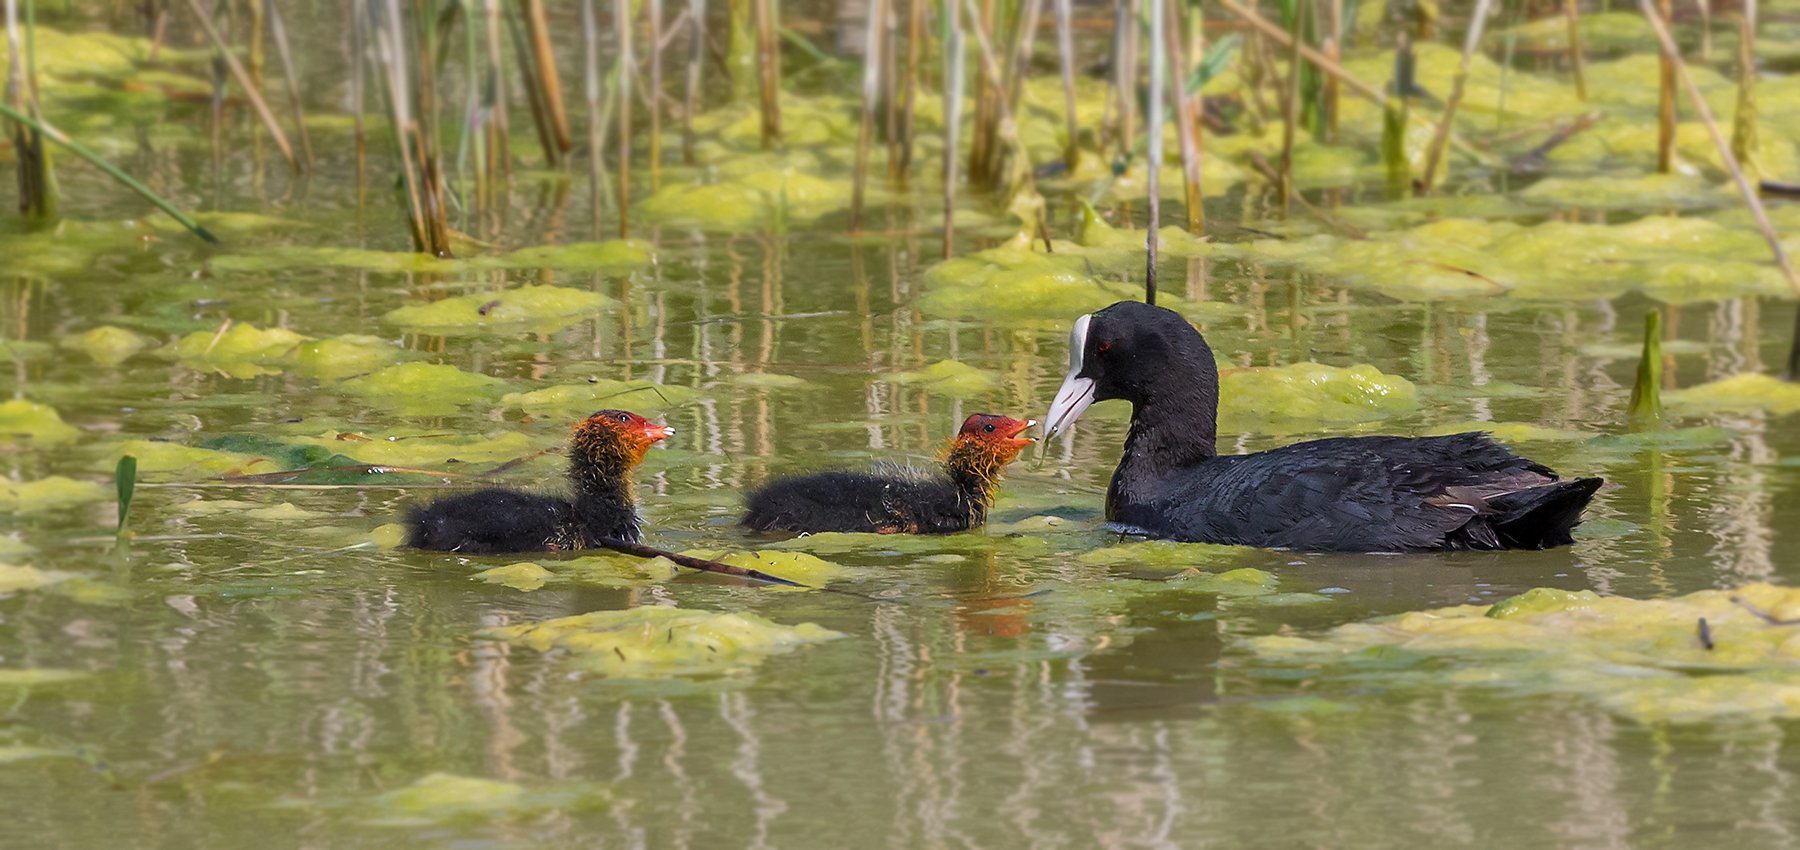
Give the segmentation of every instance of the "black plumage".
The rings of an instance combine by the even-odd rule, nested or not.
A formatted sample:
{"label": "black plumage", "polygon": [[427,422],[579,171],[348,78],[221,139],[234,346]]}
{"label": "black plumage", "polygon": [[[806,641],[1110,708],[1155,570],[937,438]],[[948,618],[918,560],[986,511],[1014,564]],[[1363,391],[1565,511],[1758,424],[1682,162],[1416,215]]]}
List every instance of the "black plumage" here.
{"label": "black plumage", "polygon": [[1030,440],[1016,437],[1034,423],[979,413],[969,417],[948,451],[941,474],[896,469],[883,474],[831,471],[778,480],[753,491],[746,498],[743,525],[758,531],[899,533],[936,534],[961,531],[984,524],[1001,471]]}
{"label": "black plumage", "polygon": [[673,430],[624,411],[608,410],[594,414],[571,429],[568,476],[574,492],[573,500],[501,489],[488,489],[446,498],[411,510],[408,520],[408,545],[416,548],[470,554],[496,554],[596,548],[600,537],[636,542],[641,536],[632,472],[650,445],[672,434]]}
{"label": "black plumage", "polygon": [[1327,551],[1402,551],[1476,549],[1541,549],[1573,543],[1571,531],[1602,479],[1567,479],[1475,432],[1436,437],[1360,437],[1314,440],[1250,455],[1218,456],[1215,449],[1218,377],[1212,353],[1200,333],[1173,311],[1125,301],[1078,321],[1071,338],[1071,370],[1047,419],[1052,431],[1068,426],[1092,400],[1125,399],[1133,403],[1133,416],[1122,457],[1107,491],[1107,518],[1152,536],[1188,541]]}

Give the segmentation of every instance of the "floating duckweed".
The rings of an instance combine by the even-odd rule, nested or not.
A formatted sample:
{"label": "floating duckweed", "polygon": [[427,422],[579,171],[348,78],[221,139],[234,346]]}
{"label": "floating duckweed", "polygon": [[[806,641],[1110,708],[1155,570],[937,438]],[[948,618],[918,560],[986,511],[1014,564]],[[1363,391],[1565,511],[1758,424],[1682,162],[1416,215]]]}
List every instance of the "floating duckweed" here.
{"label": "floating duckweed", "polygon": [[1370,364],[1344,368],[1306,362],[1286,366],[1234,370],[1223,375],[1219,410],[1220,430],[1227,432],[1287,433],[1308,430],[1322,423],[1349,424],[1368,422],[1411,411],[1419,407],[1416,387],[1404,377],[1385,374]]}
{"label": "floating duckweed", "polygon": [[362,463],[383,466],[427,467],[432,468],[447,466],[453,461],[463,463],[502,463],[530,455],[534,449],[528,437],[519,431],[505,431],[495,435],[422,433],[414,435],[401,432],[364,435],[368,439],[340,439],[342,434],[332,432],[316,437],[302,439],[297,442],[323,447]]}
{"label": "floating duckweed", "polygon": [[416,826],[445,821],[475,821],[518,816],[546,810],[578,810],[604,807],[608,798],[603,788],[584,783],[565,783],[529,788],[519,784],[444,773],[431,773],[405,787],[386,792],[374,798],[369,804],[376,814],[373,825]]}
{"label": "floating duckweed", "polygon": [[42,570],[32,567],[0,563],[0,593],[12,593],[24,590],[33,590],[49,586],[71,578],[72,574],[56,571]]}
{"label": "floating duckweed", "polygon": [[1777,414],[1800,412],[1800,385],[1785,382],[1767,375],[1755,373],[1746,373],[1685,389],[1664,392],[1663,399],[1671,408],[1693,415],[1717,412],[1737,412],[1766,411]]}
{"label": "floating duckweed", "polygon": [[95,482],[74,480],[63,476],[51,476],[37,481],[17,482],[0,479],[0,508],[25,512],[38,512],[58,509],[72,505],[114,498],[112,490]]}
{"label": "floating duckweed", "polygon": [[344,391],[360,397],[373,406],[421,416],[450,415],[463,406],[495,401],[502,395],[506,384],[498,378],[463,371],[451,365],[414,362],[389,367],[369,375],[345,381],[341,386]]}
{"label": "floating duckweed", "polygon": [[[136,457],[139,475],[161,472],[180,472],[185,477],[210,477],[234,470],[242,470],[256,460],[246,455],[167,442],[146,440],[133,440],[109,448],[95,465],[96,469],[112,470],[120,455],[130,454]],[[248,471],[260,472],[276,471],[269,466]]]}
{"label": "floating duckweed", "polygon": [[1693,208],[1720,206],[1732,199],[1726,189],[1702,178],[1675,174],[1652,174],[1632,177],[1545,178],[1518,194],[1523,199],[1552,206],[1591,209]]}
{"label": "floating duckweed", "polygon": [[1586,439],[1592,435],[1576,431],[1559,430],[1528,423],[1487,422],[1483,421],[1463,421],[1435,426],[1421,431],[1420,436],[1440,436],[1471,432],[1488,432],[1495,440],[1505,443],[1552,441],[1570,441]]}
{"label": "floating duckweed", "polygon": [[775,389],[789,389],[809,386],[811,383],[800,377],[776,373],[762,372],[743,372],[730,377],[730,382],[742,386]]}
{"label": "floating duckweed", "polygon": [[554,577],[554,573],[540,565],[532,562],[520,562],[479,572],[471,577],[491,584],[498,584],[522,591],[532,591],[543,587],[546,581]]}
{"label": "floating duckweed", "polygon": [[395,363],[404,356],[404,351],[390,341],[375,336],[348,334],[302,344],[290,352],[286,358],[300,374],[323,379],[338,379],[371,372]]}
{"label": "floating duckweed", "polygon": [[[1214,574],[1194,570],[1186,571],[1171,580],[1172,585],[1188,590],[1217,593],[1225,596],[1266,597],[1276,594],[1278,579],[1272,574],[1258,569],[1245,567]],[[1278,594],[1285,596],[1314,596],[1310,594]],[[1324,601],[1324,597],[1318,597],[1319,601]]]}
{"label": "floating duckweed", "polygon": [[1251,550],[1245,547],[1200,543],[1184,543],[1167,540],[1144,540],[1101,547],[1080,554],[1075,559],[1081,563],[1108,566],[1133,567],[1191,567],[1197,565],[1219,565],[1235,561]]}
{"label": "floating duckweed", "polygon": [[147,347],[148,341],[141,336],[130,331],[111,326],[102,326],[80,334],[64,338],[61,343],[62,347],[78,349],[86,352],[100,365],[106,367],[116,366]]}
{"label": "floating duckweed", "polygon": [[478,265],[517,268],[551,268],[571,271],[616,268],[621,269],[648,265],[652,257],[652,246],[643,240],[629,239],[527,247],[499,257],[480,258],[474,262]]}
{"label": "floating duckweed", "polygon": [[706,550],[695,550],[682,553],[690,556],[716,560],[732,566],[758,570],[776,577],[816,587],[848,574],[848,570],[837,564],[804,552],[765,550],[729,553]]}
{"label": "floating duckweed", "polygon": [[195,331],[157,351],[159,356],[179,361],[191,368],[222,371],[234,377],[247,378],[279,370],[261,368],[263,364],[276,363],[310,338],[282,328],[259,328],[247,323],[239,323],[220,331]]}
{"label": "floating duckweed", "polygon": [[527,286],[502,292],[474,294],[419,304],[409,304],[389,312],[383,317],[388,323],[416,332],[453,336],[480,333],[553,333],[583,319],[600,314],[611,301],[606,296],[589,291],[550,286]]}
{"label": "floating duckweed", "polygon": [[21,399],[0,402],[0,438],[15,442],[19,441],[41,444],[63,443],[72,440],[80,434],[79,429],[64,423],[57,411],[49,406]]}
{"label": "floating duckweed", "polygon": [[541,651],[559,647],[574,654],[589,668],[610,678],[657,678],[699,675],[737,675],[749,672],[771,654],[786,652],[798,646],[838,638],[844,635],[807,622],[789,628],[754,614],[713,613],[653,605],[621,611],[604,611],[532,624],[483,630],[477,636],[510,642]]}
{"label": "floating duckweed", "polygon": [[999,376],[991,371],[983,370],[957,361],[945,360],[931,365],[923,369],[893,373],[887,379],[899,383],[917,385],[929,392],[951,396],[963,397],[976,395],[991,388],[1000,382]]}
{"label": "floating duckweed", "polygon": [[86,678],[88,674],[82,671],[45,668],[35,669],[0,669],[0,686],[34,686],[63,683]]}
{"label": "floating duckweed", "polygon": [[[1469,605],[1417,612],[1340,626],[1316,638],[1265,635],[1244,642],[1253,652],[1269,660],[1345,668],[1360,680],[1372,675],[1419,681],[1442,682],[1443,668],[1435,663],[1429,671],[1383,666],[1381,651],[1395,648],[1415,657],[1450,662],[1450,681],[1505,688],[1520,693],[1571,693],[1588,697],[1607,709],[1641,721],[1697,722],[1729,717],[1800,717],[1800,589],[1754,584],[1734,590],[1706,590],[1671,599],[1643,600],[1602,596],[1594,592],[1538,588],[1491,606]],[[1704,619],[1708,641],[1699,637]]]}

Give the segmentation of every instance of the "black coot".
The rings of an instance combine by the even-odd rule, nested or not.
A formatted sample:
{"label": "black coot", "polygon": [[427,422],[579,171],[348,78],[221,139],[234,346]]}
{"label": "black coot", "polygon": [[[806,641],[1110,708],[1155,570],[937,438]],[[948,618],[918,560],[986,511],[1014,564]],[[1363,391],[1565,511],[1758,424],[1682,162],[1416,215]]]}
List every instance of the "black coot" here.
{"label": "black coot", "polygon": [[987,414],[970,415],[945,455],[942,477],[901,469],[888,474],[825,472],[777,480],[747,495],[742,524],[757,531],[902,533],[923,534],[952,533],[983,525],[1002,471],[1031,440],[1017,436],[1036,423]]}
{"label": "black coot", "polygon": [[408,545],[416,548],[472,554],[516,553],[596,548],[601,537],[634,542],[641,538],[632,473],[651,445],[674,434],[674,430],[625,411],[607,410],[596,413],[571,428],[568,475],[574,492],[573,500],[493,488],[451,497],[412,510],[408,520]]}
{"label": "black coot", "polygon": [[1070,425],[1094,400],[1125,399],[1134,405],[1122,458],[1106,495],[1107,518],[1152,536],[1189,541],[1322,551],[1401,551],[1483,549],[1543,549],[1572,543],[1571,531],[1602,479],[1563,479],[1552,470],[1513,453],[1479,432],[1424,438],[1368,437],[1321,439],[1249,455],[1219,456],[1215,450],[1218,380],[1213,354],[1200,333],[1173,311],[1135,302],[1121,302],[1077,320],[1071,333],[1070,370],[1046,417],[1046,432],[1052,435]]}

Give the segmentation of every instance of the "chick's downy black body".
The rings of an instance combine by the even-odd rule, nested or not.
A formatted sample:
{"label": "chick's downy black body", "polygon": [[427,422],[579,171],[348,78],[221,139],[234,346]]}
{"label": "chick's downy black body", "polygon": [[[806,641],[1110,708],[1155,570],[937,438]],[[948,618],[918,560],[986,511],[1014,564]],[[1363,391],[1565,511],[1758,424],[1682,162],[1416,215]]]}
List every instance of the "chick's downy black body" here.
{"label": "chick's downy black body", "polygon": [[984,414],[971,415],[950,448],[941,476],[915,470],[897,470],[888,474],[830,471],[777,480],[754,491],[746,497],[743,525],[759,531],[945,534],[983,525],[1002,470],[1030,440],[1015,437],[1033,423]]}
{"label": "chick's downy black body", "polygon": [[1322,551],[1408,551],[1474,549],[1541,549],[1573,543],[1571,531],[1602,479],[1567,479],[1475,432],[1436,437],[1362,437],[1315,440],[1248,455],[1218,456],[1215,449],[1218,377],[1211,350],[1198,332],[1175,312],[1129,301],[1079,319],[1071,336],[1071,370],[1046,420],[1052,432],[1068,426],[1093,400],[1126,399],[1134,406],[1122,457],[1106,493],[1108,519],[1152,536],[1189,541]]}
{"label": "chick's downy black body", "polygon": [[412,509],[408,519],[408,545],[420,549],[476,554],[495,554],[595,548],[602,537],[635,542],[642,537],[631,472],[650,445],[674,432],[624,411],[602,411],[577,424],[571,434],[568,475],[575,495],[572,499],[500,489],[488,489],[446,498]]}

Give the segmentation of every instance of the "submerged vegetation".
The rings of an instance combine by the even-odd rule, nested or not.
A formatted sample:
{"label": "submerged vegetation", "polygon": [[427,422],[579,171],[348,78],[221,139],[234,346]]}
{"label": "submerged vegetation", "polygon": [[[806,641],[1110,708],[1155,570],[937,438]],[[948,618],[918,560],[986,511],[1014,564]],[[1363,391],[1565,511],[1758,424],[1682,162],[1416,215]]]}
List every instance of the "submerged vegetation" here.
{"label": "submerged vegetation", "polygon": [[[1442,845],[1492,833],[1567,836],[1567,825],[1513,821],[1577,749],[1642,787],[1705,783],[1724,791],[1666,804],[1701,822],[1791,817],[1792,744],[1751,752],[1800,712],[1794,668],[1800,472],[1800,287],[1789,259],[1800,233],[1800,4],[1667,4],[1282,0],[870,0],[866,3],[457,0],[4,3],[0,245],[0,462],[0,800],[61,813],[92,807],[108,836],[141,819],[178,841],[216,826],[239,844],[262,818],[306,818],[311,834],[577,843],[623,833],[661,847],[755,834],[773,844],[856,844],[801,817],[818,800],[844,801],[845,819],[890,821],[906,846],[1026,845],[1052,834],[1138,844],[1204,834],[1254,843],[1270,791],[1320,801],[1295,830],[1311,843],[1398,844],[1408,837],[1356,815],[1371,764],[1400,764],[1413,780],[1381,790],[1420,810],[1462,806],[1459,825],[1413,818]],[[735,528],[744,492],[786,475],[887,463],[921,469],[970,412],[1040,417],[1066,367],[1070,321],[1123,299],[1155,300],[1202,328],[1219,358],[1219,451],[1237,455],[1328,435],[1490,433],[1556,469],[1608,478],[1569,550],[1496,556],[1347,556],[1125,539],[1102,508],[1129,410],[1103,404],[1010,467],[982,531],[945,535],[757,535]],[[409,505],[494,484],[555,492],[568,425],[602,409],[626,409],[676,426],[640,473],[646,549],[489,558],[408,550],[402,520]],[[1475,798],[1458,735],[1497,766]],[[137,791],[130,816],[85,795],[116,783]],[[1616,786],[1570,817],[1605,823]],[[45,843],[93,844],[95,827],[71,826]]]}

